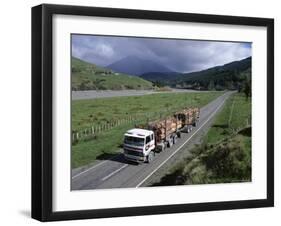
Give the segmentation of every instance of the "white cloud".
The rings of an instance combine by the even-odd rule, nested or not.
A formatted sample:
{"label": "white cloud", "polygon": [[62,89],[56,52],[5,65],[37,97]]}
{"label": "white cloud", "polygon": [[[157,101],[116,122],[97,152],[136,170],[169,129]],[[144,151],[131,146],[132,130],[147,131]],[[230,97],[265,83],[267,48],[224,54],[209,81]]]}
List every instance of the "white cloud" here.
{"label": "white cloud", "polygon": [[98,54],[104,57],[109,58],[113,56],[114,52],[112,48],[108,45],[104,44],[99,44],[101,45],[97,45],[95,49],[95,50],[97,53]]}

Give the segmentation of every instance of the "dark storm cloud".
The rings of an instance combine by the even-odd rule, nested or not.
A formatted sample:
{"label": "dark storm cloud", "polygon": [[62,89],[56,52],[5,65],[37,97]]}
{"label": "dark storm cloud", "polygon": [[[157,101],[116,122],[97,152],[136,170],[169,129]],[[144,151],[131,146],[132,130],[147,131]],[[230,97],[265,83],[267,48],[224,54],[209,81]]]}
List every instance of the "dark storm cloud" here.
{"label": "dark storm cloud", "polygon": [[182,72],[187,72],[200,70],[238,60],[251,56],[251,43],[245,43],[225,42],[205,41],[181,40],[142,38],[132,38],[124,37],[102,36],[79,35],[72,35],[72,55],[79,58],[101,66],[106,66],[128,56],[136,56],[140,58],[154,61],[167,67],[175,71]]}

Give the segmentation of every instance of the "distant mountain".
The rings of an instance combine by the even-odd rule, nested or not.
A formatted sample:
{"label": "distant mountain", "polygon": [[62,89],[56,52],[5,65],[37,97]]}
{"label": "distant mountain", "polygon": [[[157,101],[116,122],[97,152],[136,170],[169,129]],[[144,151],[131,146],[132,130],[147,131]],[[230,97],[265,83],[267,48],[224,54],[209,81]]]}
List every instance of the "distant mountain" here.
{"label": "distant mountain", "polygon": [[134,56],[128,56],[109,65],[106,67],[117,72],[122,73],[139,76],[144,74],[147,73],[156,72],[160,73],[159,72],[163,73],[172,72],[172,70],[167,67],[153,61],[149,60],[142,59],[138,57]]}
{"label": "distant mountain", "polygon": [[236,61],[220,66],[213,67],[205,70],[195,72],[187,73],[165,72],[150,72],[140,75],[140,77],[147,80],[152,82],[158,86],[165,85],[182,88],[201,89],[215,89],[219,90],[224,89],[238,89],[245,79],[251,79],[251,57],[238,61]]}
{"label": "distant mountain", "polygon": [[216,90],[225,89],[237,89],[244,84],[241,84],[246,80],[251,80],[251,73],[252,57],[247,58],[239,61],[235,61],[221,66],[218,66],[204,70],[196,72],[188,73],[180,75],[174,80],[170,81],[170,85],[179,87],[183,88],[206,89],[218,89]]}
{"label": "distant mountain", "polygon": [[140,77],[144,79],[152,82],[159,85],[168,85],[173,81],[177,79],[182,76],[182,74],[177,72],[147,72],[149,73],[145,73],[139,76]]}
{"label": "distant mountain", "polygon": [[164,66],[149,60],[144,60],[133,56],[129,56],[118,61],[104,68],[90,63],[88,63],[76,58],[72,58],[72,90],[106,89],[150,89],[154,86],[160,86],[167,85],[172,87],[209,90],[239,89],[243,89],[246,83],[250,84],[251,78],[251,71],[252,59],[251,57],[238,61],[236,61],[220,66],[213,67],[205,70],[188,73],[177,73]]}
{"label": "distant mountain", "polygon": [[143,79],[138,77],[116,72],[84,61],[74,57],[72,57],[71,67],[72,75],[72,90],[111,90],[134,89],[152,89],[153,87],[152,83]]}

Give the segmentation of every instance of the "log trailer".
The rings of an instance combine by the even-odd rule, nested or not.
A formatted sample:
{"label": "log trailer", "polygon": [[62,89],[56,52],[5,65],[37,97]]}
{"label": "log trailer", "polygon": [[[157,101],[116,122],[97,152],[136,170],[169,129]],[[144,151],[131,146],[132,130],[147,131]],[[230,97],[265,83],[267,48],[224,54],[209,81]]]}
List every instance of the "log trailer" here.
{"label": "log trailer", "polygon": [[178,138],[181,138],[181,133],[183,132],[187,133],[191,132],[192,128],[197,126],[199,120],[200,114],[200,109],[195,107],[196,108],[186,108],[181,111],[177,112],[173,115],[160,120],[155,121],[144,124],[136,125],[136,127],[132,129],[127,131],[124,136],[124,140],[123,145],[124,155],[125,159],[129,161],[140,162],[146,162],[148,163],[152,161],[155,155],[155,152],[161,152],[171,147],[176,143]]}

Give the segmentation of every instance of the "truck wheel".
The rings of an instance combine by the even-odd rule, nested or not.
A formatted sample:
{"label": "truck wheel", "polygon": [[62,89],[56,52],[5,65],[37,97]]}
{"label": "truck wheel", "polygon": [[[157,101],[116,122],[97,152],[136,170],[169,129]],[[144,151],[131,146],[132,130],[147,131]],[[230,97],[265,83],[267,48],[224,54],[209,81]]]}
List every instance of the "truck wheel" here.
{"label": "truck wheel", "polygon": [[165,150],[166,145],[163,143],[160,145],[159,146],[159,151],[161,152]]}
{"label": "truck wheel", "polygon": [[169,139],[168,144],[168,146],[170,149],[173,145],[173,143],[172,139]]}
{"label": "truck wheel", "polygon": [[154,157],[154,153],[152,150],[147,157],[147,163],[149,163],[153,161]]}
{"label": "truck wheel", "polygon": [[174,136],[173,140],[173,144],[176,144],[177,140],[177,136]]}

